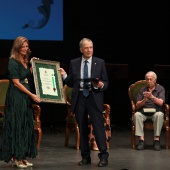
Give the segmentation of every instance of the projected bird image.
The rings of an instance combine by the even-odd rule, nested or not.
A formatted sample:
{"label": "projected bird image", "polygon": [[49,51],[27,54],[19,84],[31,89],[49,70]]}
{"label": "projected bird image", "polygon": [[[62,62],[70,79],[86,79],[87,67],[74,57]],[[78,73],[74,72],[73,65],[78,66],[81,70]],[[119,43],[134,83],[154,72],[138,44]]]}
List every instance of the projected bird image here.
{"label": "projected bird image", "polygon": [[53,0],[42,0],[41,3],[43,4],[37,7],[38,12],[42,15],[42,18],[39,20],[30,19],[24,26],[21,27],[24,29],[29,28],[36,29],[40,29],[44,27],[48,22],[50,17],[51,11],[51,5],[54,3]]}

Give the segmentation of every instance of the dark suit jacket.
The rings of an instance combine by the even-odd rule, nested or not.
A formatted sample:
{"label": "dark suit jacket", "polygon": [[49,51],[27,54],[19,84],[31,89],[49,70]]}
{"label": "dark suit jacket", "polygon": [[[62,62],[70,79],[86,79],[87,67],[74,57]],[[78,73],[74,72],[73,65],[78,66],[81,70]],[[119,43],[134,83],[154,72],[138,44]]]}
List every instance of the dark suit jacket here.
{"label": "dark suit jacket", "polygon": [[[99,110],[102,112],[104,111],[104,105],[103,107],[104,102],[103,99],[104,101],[103,91],[107,89],[108,87],[108,77],[104,60],[96,57],[92,57],[91,73],[91,77],[93,78],[97,78],[104,83],[104,88],[95,90],[97,89],[92,88],[92,93],[94,97],[94,99]],[[67,77],[64,81],[64,83],[68,85],[69,87],[73,87],[71,103],[71,111],[74,112],[77,100],[80,87],[80,81],[81,63],[82,57],[78,58],[77,58],[70,61],[69,72],[68,76]]]}

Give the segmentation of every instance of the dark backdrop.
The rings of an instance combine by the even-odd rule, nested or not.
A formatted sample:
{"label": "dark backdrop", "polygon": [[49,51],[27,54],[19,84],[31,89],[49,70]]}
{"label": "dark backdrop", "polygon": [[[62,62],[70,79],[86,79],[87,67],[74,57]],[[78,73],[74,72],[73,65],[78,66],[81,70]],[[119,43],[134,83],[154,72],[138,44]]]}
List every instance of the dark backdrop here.
{"label": "dark backdrop", "polygon": [[[112,124],[126,122],[126,123],[130,122],[130,103],[127,94],[128,86],[136,80],[143,79],[146,72],[150,70],[155,70],[155,65],[170,65],[169,56],[169,27],[169,3],[168,1],[156,3],[157,2],[121,2],[107,1],[87,0],[75,0],[69,1],[63,0],[64,8],[64,41],[60,42],[52,41],[30,41],[30,47],[32,51],[32,56],[36,56],[42,59],[55,60],[59,61],[62,64],[68,65],[70,60],[80,56],[79,47],[80,38],[87,37],[93,40],[94,44],[94,55],[106,60],[110,84],[109,88],[105,96],[105,101],[111,105],[111,120]],[[56,125],[65,123],[66,111],[66,106],[62,105],[48,104],[42,103],[42,117],[41,117],[43,124]],[[0,41],[1,46],[0,49],[0,58],[8,58],[9,56],[13,41],[2,40],[4,41]],[[170,85],[168,75],[160,79],[164,86],[169,90]],[[169,67],[165,67],[164,72],[169,72]],[[162,69],[156,69],[159,73],[160,77]],[[1,73],[1,77],[5,77]]]}

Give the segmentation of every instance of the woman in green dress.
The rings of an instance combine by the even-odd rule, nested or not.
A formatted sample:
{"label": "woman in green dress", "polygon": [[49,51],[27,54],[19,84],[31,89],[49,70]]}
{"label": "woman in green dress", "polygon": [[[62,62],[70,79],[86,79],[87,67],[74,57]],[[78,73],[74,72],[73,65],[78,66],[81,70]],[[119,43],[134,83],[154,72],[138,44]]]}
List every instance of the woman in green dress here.
{"label": "woman in green dress", "polygon": [[32,68],[29,64],[29,57],[31,53],[29,46],[29,42],[27,38],[20,36],[14,40],[8,65],[8,69],[9,83],[8,90],[6,96],[3,125],[1,142],[0,151],[0,156],[1,160],[3,160],[7,163],[11,161],[19,168],[26,168],[29,166],[33,166],[33,164],[28,161],[27,158],[35,158],[37,154],[36,142],[35,140],[33,118],[33,113],[31,100],[38,103],[41,101],[35,94],[31,93],[29,83],[28,85],[28,80],[32,72]]}

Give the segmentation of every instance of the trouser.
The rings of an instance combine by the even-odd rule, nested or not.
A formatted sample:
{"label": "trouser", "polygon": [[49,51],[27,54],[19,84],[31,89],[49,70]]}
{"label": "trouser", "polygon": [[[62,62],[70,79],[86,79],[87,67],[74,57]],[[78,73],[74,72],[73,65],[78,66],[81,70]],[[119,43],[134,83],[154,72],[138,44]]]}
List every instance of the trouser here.
{"label": "trouser", "polygon": [[92,92],[91,91],[88,97],[84,97],[83,94],[83,92],[80,92],[79,94],[75,112],[76,120],[77,120],[80,132],[80,140],[81,156],[86,159],[90,157],[89,139],[88,124],[88,114],[90,115],[90,119],[93,127],[95,137],[97,145],[98,145],[99,151],[98,155],[99,159],[107,159],[109,155],[108,151],[107,153],[106,137],[104,123],[103,113],[99,111],[95,103]]}
{"label": "trouser", "polygon": [[144,138],[144,121],[147,119],[151,119],[153,121],[154,135],[155,136],[160,136],[162,127],[163,126],[164,118],[164,113],[159,111],[160,112],[155,112],[152,116],[148,116],[141,113],[142,112],[137,112],[134,114],[133,121],[135,125],[135,135],[138,136],[143,136]]}

